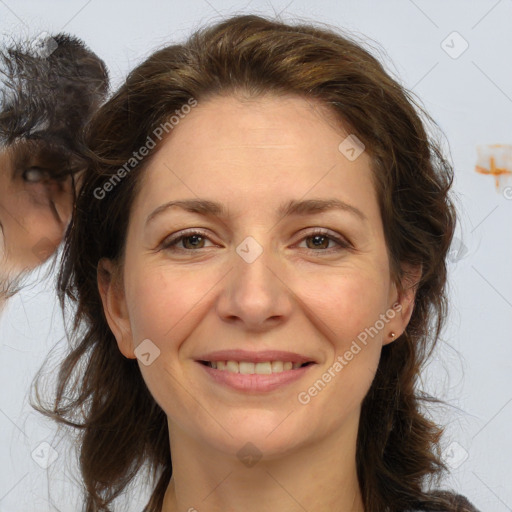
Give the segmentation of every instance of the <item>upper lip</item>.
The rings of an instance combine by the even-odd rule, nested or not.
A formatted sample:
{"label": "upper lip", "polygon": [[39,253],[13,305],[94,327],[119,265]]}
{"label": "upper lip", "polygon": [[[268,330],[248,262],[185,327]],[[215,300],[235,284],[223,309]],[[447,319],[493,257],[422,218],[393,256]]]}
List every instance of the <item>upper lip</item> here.
{"label": "upper lip", "polygon": [[277,361],[297,363],[315,362],[313,358],[291,352],[272,350],[254,352],[243,350],[222,350],[218,351],[212,352],[203,355],[197,358],[198,361],[245,361],[257,363],[258,362]]}

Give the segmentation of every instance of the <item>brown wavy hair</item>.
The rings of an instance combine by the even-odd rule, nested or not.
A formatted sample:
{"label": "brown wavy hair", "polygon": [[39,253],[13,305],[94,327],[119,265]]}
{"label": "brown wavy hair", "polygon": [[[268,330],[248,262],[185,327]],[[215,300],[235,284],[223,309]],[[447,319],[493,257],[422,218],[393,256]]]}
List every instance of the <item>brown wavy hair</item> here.
{"label": "brown wavy hair", "polygon": [[372,160],[372,168],[389,255],[391,275],[400,288],[404,278],[402,263],[422,265],[412,317],[404,333],[394,342],[384,346],[375,378],[363,402],[357,442],[357,470],[366,512],[400,512],[413,509],[455,511],[474,510],[466,500],[453,493],[432,490],[447,469],[439,452],[442,429],[426,417],[420,407],[439,401],[418,389],[418,375],[436,344],[447,315],[446,260],[457,216],[449,194],[454,171],[441,150],[441,143],[426,131],[427,124],[438,127],[409,92],[387,73],[379,61],[352,38],[328,27],[303,22],[292,24],[256,15],[237,15],[194,32],[184,43],[160,48],[129,74],[126,81],[96,115],[89,126],[88,141],[93,162],[87,170],[65,241],[58,290],[63,309],[69,301],[74,309],[71,350],[60,366],[56,393],[51,406],[32,404],[42,413],[81,432],[80,462],[85,491],[87,512],[106,511],[142,468],[150,471],[154,488],[144,512],[159,512],[172,471],[166,416],[147,390],[136,361],[122,356],[106,320],[97,286],[97,266],[100,258],[107,257],[122,265],[130,209],[143,174],[156,150],[124,176],[101,201],[94,196],[145,143],[152,132],[192,98],[200,101],[219,95],[242,93],[253,98],[266,94],[285,95],[292,94],[324,103],[348,131],[362,140]]}

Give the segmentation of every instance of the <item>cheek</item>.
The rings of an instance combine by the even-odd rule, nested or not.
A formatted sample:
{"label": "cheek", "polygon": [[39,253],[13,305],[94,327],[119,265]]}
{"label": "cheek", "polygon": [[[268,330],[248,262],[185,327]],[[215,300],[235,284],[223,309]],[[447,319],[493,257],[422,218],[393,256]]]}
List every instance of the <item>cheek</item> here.
{"label": "cheek", "polygon": [[5,209],[16,219],[22,220],[16,222],[18,240],[30,248],[36,243],[42,239],[47,238],[58,244],[62,238],[63,234],[63,228],[59,223],[55,217],[46,198],[40,192],[39,195],[31,194],[27,191],[23,190],[15,193],[5,205]]}
{"label": "cheek", "polygon": [[[328,431],[337,427],[339,422],[358,409],[369,389],[376,373],[382,348],[382,338],[388,332],[380,319],[386,308],[386,291],[383,280],[379,281],[374,274],[359,273],[332,280],[323,289],[310,287],[310,292],[306,301],[316,318],[314,321],[327,339],[329,359],[323,366],[323,372],[307,383],[298,399],[301,404],[306,404],[311,417],[323,418],[320,428]],[[331,412],[325,417],[326,408]]]}
{"label": "cheek", "polygon": [[386,308],[388,292],[387,281],[374,270],[356,269],[345,269],[343,273],[337,274],[332,274],[326,279],[315,277],[309,279],[299,278],[294,286],[294,290],[302,290],[300,295],[302,301],[318,320],[319,325],[324,325],[324,331],[330,339],[335,340],[335,344],[341,349],[348,343],[366,329],[374,325]]}
{"label": "cheek", "polygon": [[[125,289],[132,340],[134,350],[144,340],[149,339],[157,348],[149,345],[151,360],[149,366],[139,362],[141,373],[153,397],[163,410],[168,411],[173,410],[175,403],[183,395],[181,370],[178,360],[179,347],[189,334],[191,322],[194,315],[194,306],[205,292],[199,296],[193,271],[189,271],[180,276],[168,269],[143,265],[139,266],[127,264],[125,278]],[[193,404],[182,404],[183,409],[188,410]]]}
{"label": "cheek", "polygon": [[[327,376],[326,380],[331,379],[334,384],[331,389],[339,389],[345,398],[362,399],[373,379],[379,360],[382,347],[382,340],[386,333],[386,323],[380,319],[386,313],[387,291],[385,279],[377,276],[375,272],[365,272],[361,270],[336,277],[334,276],[321,286],[318,282],[302,283],[301,288],[309,290],[307,296],[303,296],[304,303],[312,313],[310,320],[316,324],[317,329],[322,331],[329,344],[328,350],[330,359],[325,363],[326,369],[331,369],[331,377]],[[332,378],[332,374],[337,376]]]}
{"label": "cheek", "polygon": [[171,272],[164,267],[151,267],[146,265],[132,271],[128,270],[133,279],[129,278],[126,290],[134,347],[144,339],[149,338],[162,350],[167,350],[174,346],[173,339],[178,343],[183,336],[182,331],[194,315],[194,309],[199,306],[199,302],[211,286],[192,269],[182,272]]}

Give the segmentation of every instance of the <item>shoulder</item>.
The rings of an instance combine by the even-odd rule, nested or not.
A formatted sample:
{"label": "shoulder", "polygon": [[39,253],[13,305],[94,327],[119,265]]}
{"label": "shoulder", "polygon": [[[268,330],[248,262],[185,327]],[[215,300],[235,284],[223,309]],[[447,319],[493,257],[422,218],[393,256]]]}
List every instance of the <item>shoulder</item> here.
{"label": "shoulder", "polygon": [[[436,491],[429,494],[434,498],[442,498],[449,501],[450,505],[454,508],[449,509],[458,512],[480,512],[465,496],[447,491]],[[438,505],[436,506],[433,500],[432,504],[426,505],[426,504],[419,508],[409,511],[412,512],[446,512]]]}
{"label": "shoulder", "polygon": [[473,504],[469,502],[469,501],[465,496],[457,494],[453,494],[453,503],[457,506],[456,510],[458,511],[456,512],[479,512]]}
{"label": "shoulder", "polygon": [[460,508],[461,512],[463,512],[466,510],[469,512],[479,512],[474,505],[467,500],[467,498],[461,495],[457,495],[456,498],[458,500],[458,504]]}

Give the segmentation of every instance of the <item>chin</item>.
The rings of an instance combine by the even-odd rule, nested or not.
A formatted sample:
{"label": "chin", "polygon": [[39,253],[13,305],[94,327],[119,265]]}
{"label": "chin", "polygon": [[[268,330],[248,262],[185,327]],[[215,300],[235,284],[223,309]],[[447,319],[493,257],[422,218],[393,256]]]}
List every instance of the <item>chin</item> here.
{"label": "chin", "polygon": [[208,437],[204,440],[214,448],[231,455],[236,455],[239,459],[246,451],[250,455],[259,456],[269,460],[283,456],[297,448],[307,440],[303,439],[305,432],[298,428],[296,421],[285,419],[289,412],[274,415],[265,419],[257,418],[262,415],[260,411],[255,411],[254,414],[244,414],[244,420],[239,420],[234,416],[231,421],[223,421],[219,418],[222,425],[226,430],[220,429],[219,435],[212,437],[210,432],[204,434]]}

